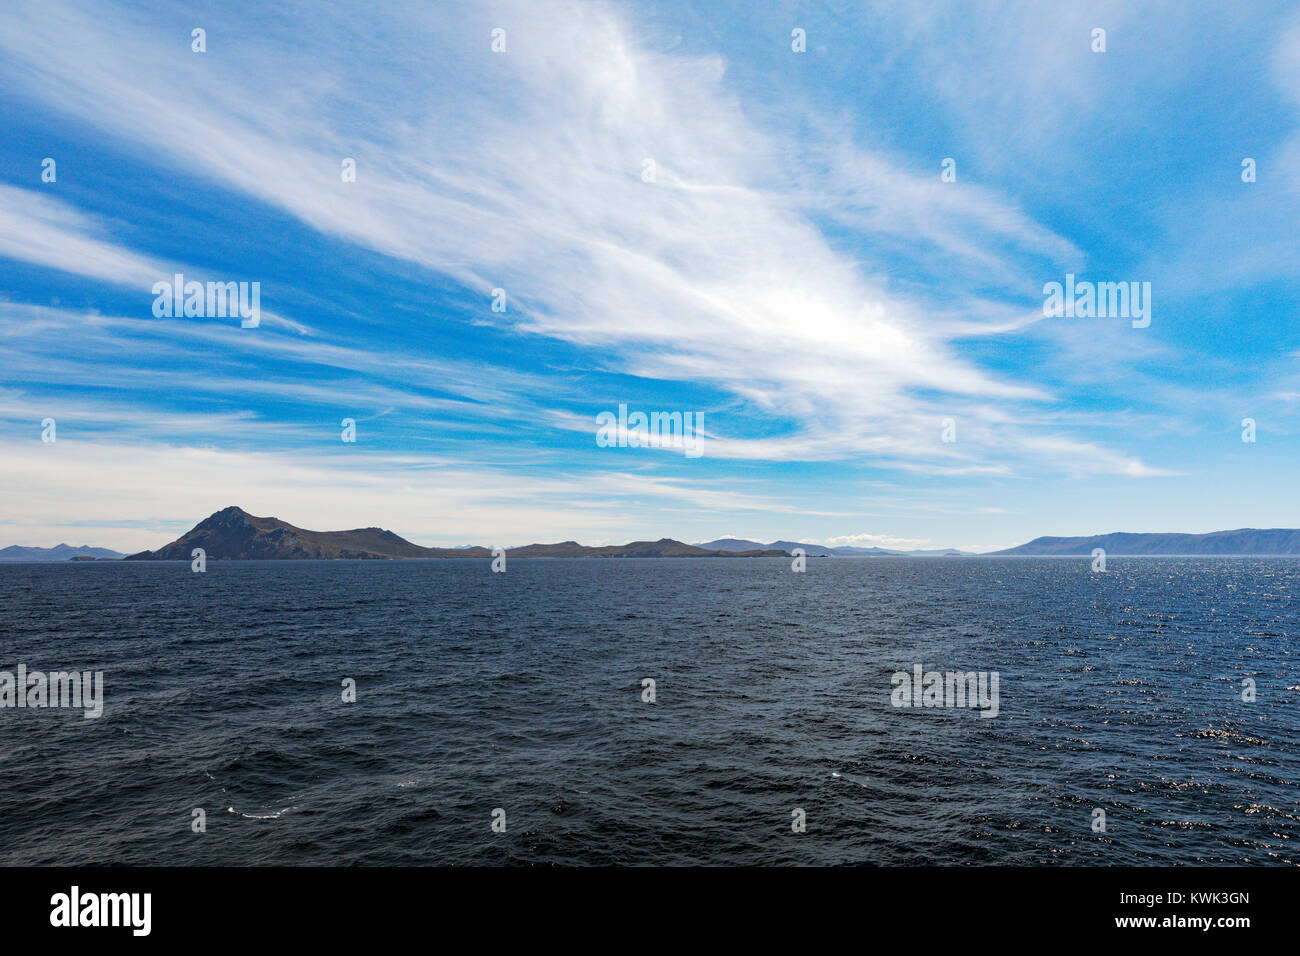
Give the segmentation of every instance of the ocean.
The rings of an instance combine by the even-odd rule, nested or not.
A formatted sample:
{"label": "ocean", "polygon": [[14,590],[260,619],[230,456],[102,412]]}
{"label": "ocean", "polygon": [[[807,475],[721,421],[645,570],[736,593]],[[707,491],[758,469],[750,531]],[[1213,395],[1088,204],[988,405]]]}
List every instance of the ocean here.
{"label": "ocean", "polygon": [[[0,861],[5,864],[930,865],[1293,864],[1300,858],[1300,665],[1297,656],[1299,561],[1291,559],[1110,558],[1102,575],[1086,559],[952,558],[809,559],[806,574],[791,573],[790,559],[509,559],[506,574],[490,573],[488,560],[207,563],[96,562],[0,565],[0,671],[103,671],[103,716],[56,708],[0,708]],[[997,673],[999,700],[995,718],[969,707],[894,707],[892,674],[915,668]],[[1255,681],[1255,700],[1242,699],[1245,679]]]}

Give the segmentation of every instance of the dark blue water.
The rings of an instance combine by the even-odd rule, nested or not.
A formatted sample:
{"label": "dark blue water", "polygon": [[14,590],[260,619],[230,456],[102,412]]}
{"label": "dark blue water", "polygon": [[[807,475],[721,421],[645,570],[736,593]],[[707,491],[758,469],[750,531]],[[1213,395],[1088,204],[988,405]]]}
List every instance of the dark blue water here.
{"label": "dark blue water", "polygon": [[[106,703],[98,721],[69,710],[0,710],[0,862],[8,864],[745,864],[1041,864],[1296,863],[1300,812],[1300,662],[1296,661],[1300,560],[1111,559],[1107,574],[1091,574],[1089,559],[814,559],[800,576],[783,559],[511,560],[507,574],[490,574],[487,561],[211,563],[198,575],[185,563],[0,565],[0,668],[104,670]],[[999,672],[1001,714],[991,720],[962,709],[899,710],[890,705],[891,672],[925,667]],[[206,810],[207,833],[191,833],[192,809]],[[657,703],[641,702],[644,677],[655,678]],[[357,681],[358,701],[342,702],[343,678]],[[807,833],[791,832],[793,809],[806,811]],[[1258,700],[1241,700],[1244,677],[1257,680]],[[1092,832],[1093,808],[1106,810],[1107,832]],[[493,809],[506,811],[506,833],[491,831]]]}

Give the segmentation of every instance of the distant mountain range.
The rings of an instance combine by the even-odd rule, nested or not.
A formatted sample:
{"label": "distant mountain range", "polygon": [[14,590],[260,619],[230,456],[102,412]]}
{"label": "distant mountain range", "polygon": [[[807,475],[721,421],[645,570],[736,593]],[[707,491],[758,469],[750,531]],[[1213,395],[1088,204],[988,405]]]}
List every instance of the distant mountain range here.
{"label": "distant mountain range", "polygon": [[17,561],[24,562],[47,561],[86,560],[103,559],[112,560],[124,558],[123,554],[109,549],[93,547],[85,545],[74,547],[63,542],[52,548],[10,546],[0,549],[0,561]]}
{"label": "distant mountain range", "polygon": [[[427,548],[413,544],[390,531],[372,527],[345,531],[321,532],[302,529],[276,518],[255,517],[234,506],[218,511],[173,542],[158,549],[130,555],[126,560],[191,560],[193,548],[202,548],[207,558],[221,560],[364,559],[439,558],[489,558],[492,552],[487,547]],[[571,541],[554,544],[535,544],[509,549],[509,557],[714,557],[781,556],[780,550],[730,551],[708,550],[666,538],[655,542],[636,542],[619,546],[587,547]]]}
{"label": "distant mountain range", "polygon": [[736,551],[709,549],[684,543],[673,539],[664,538],[654,542],[633,542],[626,545],[593,547],[584,546],[571,541],[554,544],[535,544],[509,549],[508,554],[512,557],[777,557],[784,556],[785,552],[778,549],[759,548]]}
{"label": "distant mountain range", "polygon": [[[1300,555],[1300,529],[1239,529],[1202,534],[1118,532],[1082,537],[1040,537],[1019,546],[980,555],[955,549],[895,550],[881,548],[833,547],[783,540],[765,543],[744,539],[724,538],[693,545],[667,538],[606,546],[585,546],[573,541],[508,548],[509,557],[777,557],[802,549],[809,557],[944,556],[1088,556],[1098,547],[1115,556],[1169,555],[1268,556]],[[201,548],[213,560],[313,559],[490,558],[491,548],[467,545],[453,548],[425,548],[379,527],[327,532],[304,530],[274,517],[256,517],[233,505],[215,513],[176,540],[156,550],[125,556],[126,560],[191,560],[192,549]],[[12,546],[0,548],[0,562],[23,562],[117,560],[125,555],[107,548],[61,544],[51,548]]]}
{"label": "distant mountain range", "polygon": [[1104,549],[1108,555],[1134,556],[1153,555],[1178,555],[1263,556],[1300,555],[1300,529],[1238,529],[1203,534],[1118,532],[1084,537],[1040,537],[1020,546],[992,553],[996,555],[1077,556],[1090,555],[1095,548]]}
{"label": "distant mountain range", "polygon": [[953,556],[972,554],[954,549],[920,550],[907,551],[876,548],[839,547],[831,548],[819,545],[789,541],[778,541],[767,544],[741,539],[725,538],[699,544],[697,547],[722,551],[744,551],[769,549],[791,552],[796,548],[802,548],[809,557],[842,556],[846,557],[865,556]]}

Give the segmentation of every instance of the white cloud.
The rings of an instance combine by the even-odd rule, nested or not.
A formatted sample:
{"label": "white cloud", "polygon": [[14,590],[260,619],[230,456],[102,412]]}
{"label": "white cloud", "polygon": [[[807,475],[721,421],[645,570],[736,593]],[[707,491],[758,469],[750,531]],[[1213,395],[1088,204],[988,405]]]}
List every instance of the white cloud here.
{"label": "white cloud", "polygon": [[53,196],[0,183],[0,256],[123,285],[139,285],[142,291],[142,303],[152,304],[152,295],[144,296],[154,282],[175,272],[171,264],[132,252],[96,235],[104,232],[103,227]]}
{"label": "white cloud", "polygon": [[[214,14],[207,55],[193,56],[181,35],[141,14],[105,20],[81,3],[52,3],[40,12],[9,7],[0,13],[0,39],[29,96],[107,131],[165,164],[177,164],[290,213],[320,230],[452,277],[482,294],[504,286],[520,329],[586,346],[606,367],[645,376],[719,386],[794,428],[787,437],[745,440],[713,420],[715,458],[850,458],[961,472],[999,472],[1021,458],[1048,469],[1111,460],[1064,436],[1053,439],[1051,458],[1037,453],[1043,443],[1013,421],[1003,423],[997,442],[941,446],[935,439],[940,416],[978,420],[988,403],[1034,402],[1043,391],[982,371],[945,340],[948,322],[925,293],[902,293],[830,244],[813,218],[842,205],[841,218],[926,248],[938,246],[972,267],[1014,268],[1014,248],[1039,256],[1072,257],[1074,248],[996,195],[971,187],[952,199],[882,158],[827,140],[821,178],[795,177],[779,137],[749,120],[726,83],[722,59],[652,52],[622,9],[606,4],[496,4],[483,11],[450,11],[439,25],[414,5],[334,20],[314,5],[301,8],[315,26],[306,34],[294,16],[260,22],[256,34]],[[488,28],[508,26],[508,54],[489,53]],[[358,159],[358,182],[342,184],[338,167],[344,155]],[[644,159],[655,161],[656,182],[641,181]],[[356,50],[383,50],[373,62]],[[1121,474],[1135,470],[1122,455]]]}
{"label": "white cloud", "polygon": [[[0,183],[0,256],[118,285],[138,288],[140,300],[139,317],[151,317],[154,298],[152,287],[159,281],[171,282],[177,273],[185,275],[191,280],[206,281],[217,277],[167,261],[136,253],[112,241],[107,226],[92,217],[81,213],[55,197]],[[268,326],[287,328],[301,335],[312,334],[308,327],[268,310],[261,310],[260,321]]]}
{"label": "white cloud", "polygon": [[930,539],[905,538],[884,534],[859,533],[848,535],[840,535],[824,539],[822,543],[828,547],[860,547],[864,548],[877,547],[889,550],[922,550],[931,545]]}

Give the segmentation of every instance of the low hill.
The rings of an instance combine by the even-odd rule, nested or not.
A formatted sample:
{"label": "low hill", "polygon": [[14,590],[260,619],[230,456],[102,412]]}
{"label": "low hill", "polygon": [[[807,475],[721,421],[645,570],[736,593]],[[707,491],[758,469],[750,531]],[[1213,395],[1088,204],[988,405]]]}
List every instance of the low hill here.
{"label": "low hill", "polygon": [[108,549],[84,545],[76,547],[61,543],[52,548],[11,546],[0,549],[0,561],[16,561],[20,562],[45,561],[86,560],[101,559],[112,560],[124,558],[121,553]]}
{"label": "low hill", "polygon": [[1082,537],[1040,537],[1017,547],[990,553],[996,555],[1084,556],[1098,548],[1105,550],[1108,555],[1178,555],[1261,556],[1300,555],[1300,529],[1237,529],[1203,534],[1118,532]]}
{"label": "low hill", "polygon": [[654,542],[642,541],[616,546],[584,546],[572,541],[555,544],[535,544],[509,549],[509,557],[750,557],[759,556],[780,557],[786,554],[783,550],[760,547],[743,550],[710,549],[691,545],[672,539],[665,538]]}
{"label": "low hill", "polygon": [[877,547],[864,548],[848,546],[834,547],[791,541],[777,541],[766,544],[744,539],[726,538],[702,543],[697,547],[724,551],[767,550],[790,552],[799,547],[810,557],[929,556],[959,556],[971,553],[952,549],[911,550],[907,551],[886,549]]}

